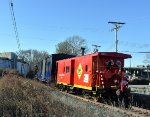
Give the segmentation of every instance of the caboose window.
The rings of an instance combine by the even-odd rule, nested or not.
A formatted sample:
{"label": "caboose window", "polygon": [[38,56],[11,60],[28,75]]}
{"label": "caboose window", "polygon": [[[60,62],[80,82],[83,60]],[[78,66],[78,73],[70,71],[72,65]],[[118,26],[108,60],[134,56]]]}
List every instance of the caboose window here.
{"label": "caboose window", "polygon": [[70,66],[66,66],[66,73],[68,73],[70,68],[68,67]]}
{"label": "caboose window", "polygon": [[87,73],[88,69],[88,65],[85,66],[85,70]]}

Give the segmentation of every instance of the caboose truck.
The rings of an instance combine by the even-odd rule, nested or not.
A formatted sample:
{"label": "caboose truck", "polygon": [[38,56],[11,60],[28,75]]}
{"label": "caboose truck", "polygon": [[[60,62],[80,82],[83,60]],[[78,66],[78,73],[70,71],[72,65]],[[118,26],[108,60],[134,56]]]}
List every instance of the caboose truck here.
{"label": "caboose truck", "polygon": [[69,90],[73,89],[74,92],[79,93],[91,95],[95,95],[97,97],[101,97],[105,99],[105,100],[109,99],[113,100],[117,99],[114,97],[118,97],[117,95],[123,94],[123,96],[124,96],[127,89],[128,81],[123,81],[124,79],[124,59],[131,58],[131,55],[121,53],[113,52],[98,52],[96,53],[90,54],[82,56],[75,57],[68,59],[61,60],[57,61],[57,79],[56,83],[61,89],[69,91]]}

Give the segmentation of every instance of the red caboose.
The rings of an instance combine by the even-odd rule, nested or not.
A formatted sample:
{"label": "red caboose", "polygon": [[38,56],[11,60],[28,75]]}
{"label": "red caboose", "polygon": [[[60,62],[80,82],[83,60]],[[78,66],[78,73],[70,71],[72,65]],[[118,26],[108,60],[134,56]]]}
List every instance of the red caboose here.
{"label": "red caboose", "polygon": [[120,87],[119,84],[124,76],[124,69],[123,71],[124,65],[124,59],[129,58],[131,58],[131,55],[121,53],[111,52],[99,52],[95,53],[82,56],[80,56],[68,59],[57,61],[57,83],[58,85],[62,85],[66,87],[76,88],[78,89],[95,91],[99,91],[103,89],[118,88]]}

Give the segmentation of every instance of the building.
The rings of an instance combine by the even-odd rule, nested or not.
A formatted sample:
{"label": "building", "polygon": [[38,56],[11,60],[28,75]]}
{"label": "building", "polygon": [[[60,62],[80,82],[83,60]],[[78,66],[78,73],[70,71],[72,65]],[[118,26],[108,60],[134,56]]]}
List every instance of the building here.
{"label": "building", "polygon": [[[17,57],[17,55],[15,53],[11,52],[3,52],[5,53],[0,53],[0,57],[3,58],[8,59],[10,62],[10,67],[8,68],[15,69],[16,69]],[[0,67],[1,67],[1,66],[0,65]]]}
{"label": "building", "polygon": [[1,57],[0,58],[0,68],[11,68],[11,60],[7,58]]}
{"label": "building", "polygon": [[0,53],[0,69],[16,69],[19,73],[25,77],[26,77],[29,71],[29,64],[23,61],[24,60],[19,60],[16,54],[12,52],[3,52],[5,53]]}

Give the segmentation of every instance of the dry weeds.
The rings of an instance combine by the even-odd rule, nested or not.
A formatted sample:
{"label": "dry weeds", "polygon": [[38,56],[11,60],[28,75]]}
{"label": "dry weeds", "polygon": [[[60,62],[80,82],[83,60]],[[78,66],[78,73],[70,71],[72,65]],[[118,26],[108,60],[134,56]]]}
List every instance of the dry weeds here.
{"label": "dry weeds", "polygon": [[18,75],[19,74],[15,71],[8,71],[5,76],[1,79],[0,80],[0,116],[15,116],[13,117],[20,116],[39,116],[37,115],[44,116],[48,116],[55,113],[51,112],[51,109],[49,105],[50,101],[50,97],[47,92],[48,89],[42,84],[38,83],[38,82],[27,79],[25,79]]}

